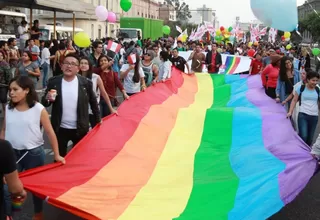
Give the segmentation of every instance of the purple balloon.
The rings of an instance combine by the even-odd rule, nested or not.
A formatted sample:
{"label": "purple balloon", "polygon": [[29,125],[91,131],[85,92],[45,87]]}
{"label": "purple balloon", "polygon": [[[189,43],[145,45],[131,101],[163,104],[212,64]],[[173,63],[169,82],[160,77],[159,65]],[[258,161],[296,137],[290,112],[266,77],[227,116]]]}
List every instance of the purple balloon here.
{"label": "purple balloon", "polygon": [[108,18],[107,18],[110,23],[115,23],[116,21],[116,14],[113,12],[109,12],[108,14]]}

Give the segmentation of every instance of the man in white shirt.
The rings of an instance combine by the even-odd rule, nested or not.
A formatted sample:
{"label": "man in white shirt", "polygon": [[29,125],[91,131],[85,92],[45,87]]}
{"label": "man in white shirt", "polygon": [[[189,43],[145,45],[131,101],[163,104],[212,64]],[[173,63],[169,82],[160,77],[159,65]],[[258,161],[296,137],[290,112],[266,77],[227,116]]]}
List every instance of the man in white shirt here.
{"label": "man in white shirt", "polygon": [[51,122],[57,136],[59,144],[59,151],[61,156],[64,157],[67,153],[67,146],[69,141],[72,141],[74,146],[86,135],[89,130],[89,104],[97,123],[101,123],[100,113],[96,97],[93,91],[93,86],[91,81],[84,77],[76,74],[79,72],[79,59],[74,55],[69,53],[65,58],[62,64],[62,68],[63,74],[58,76],[53,77],[49,80],[45,94],[42,98],[42,104],[47,107],[52,104]]}
{"label": "man in white shirt", "polygon": [[18,48],[22,51],[24,51],[24,49],[26,45],[26,41],[30,38],[30,34],[28,30],[27,29],[27,21],[23,20],[22,19],[21,24],[18,28],[18,34],[20,35],[19,40],[20,38],[20,48]]}

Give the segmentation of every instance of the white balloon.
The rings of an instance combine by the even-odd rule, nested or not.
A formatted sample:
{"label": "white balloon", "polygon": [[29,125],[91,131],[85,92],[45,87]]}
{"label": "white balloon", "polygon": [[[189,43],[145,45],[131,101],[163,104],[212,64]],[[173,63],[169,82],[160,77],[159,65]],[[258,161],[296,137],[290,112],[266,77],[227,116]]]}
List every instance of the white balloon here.
{"label": "white balloon", "polygon": [[95,13],[99,20],[100,21],[106,21],[108,17],[108,11],[105,6],[99,5],[101,6],[97,6],[95,10]]}
{"label": "white balloon", "polygon": [[254,15],[262,22],[267,26],[272,27],[279,30],[292,32],[291,31],[295,30],[298,23],[298,16],[297,11],[296,0],[251,0],[251,8]]}

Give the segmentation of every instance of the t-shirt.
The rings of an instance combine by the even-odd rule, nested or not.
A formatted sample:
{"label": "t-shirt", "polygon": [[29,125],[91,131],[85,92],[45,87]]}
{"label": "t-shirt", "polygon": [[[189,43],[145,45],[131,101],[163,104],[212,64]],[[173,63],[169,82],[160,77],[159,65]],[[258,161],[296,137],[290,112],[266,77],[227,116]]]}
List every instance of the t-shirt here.
{"label": "t-shirt", "polygon": [[[269,64],[262,72],[261,76],[263,84],[263,86],[267,87],[268,88],[276,88],[277,86],[277,82],[279,74],[279,67],[275,66],[274,66],[271,64]],[[266,77],[267,75],[268,79]]]}
{"label": "t-shirt", "polygon": [[[39,40],[40,36],[40,34],[31,34],[31,39]],[[35,32],[40,32],[39,28],[34,26],[30,29]]]}
{"label": "t-shirt", "polygon": [[[318,94],[316,90],[315,89],[311,90],[306,86],[304,90],[301,95],[301,104],[299,113],[300,112],[305,113],[305,114],[313,116],[318,116]],[[299,95],[300,95],[300,91],[301,85],[295,88],[295,92]]]}
{"label": "t-shirt", "polygon": [[197,53],[196,52],[193,56],[192,60],[191,69],[196,72],[202,72],[202,62],[205,61],[205,55],[201,52]]}
{"label": "t-shirt", "polygon": [[185,64],[187,63],[185,59],[183,57],[179,56],[177,57],[171,57],[170,60],[172,64],[173,65],[178,69],[183,72],[184,72],[185,68]]}
{"label": "t-shirt", "polygon": [[15,171],[16,169],[16,158],[13,150],[10,143],[9,142],[4,140],[0,140],[0,183],[0,220],[4,220],[5,219],[4,212],[4,203],[3,184],[3,179],[4,175],[9,174]]}
{"label": "t-shirt", "polygon": [[22,62],[19,62],[17,67],[19,71],[19,74],[22,76],[27,76],[32,79],[32,80],[36,85],[37,83],[37,77],[29,74],[27,71],[28,70],[33,71],[31,72],[35,72],[36,69],[39,68],[39,67],[36,62],[31,62],[29,65],[25,66],[24,66]]}
{"label": "t-shirt", "polygon": [[[132,78],[133,78],[134,74],[134,70],[130,70],[126,77],[124,79],[124,89],[125,89],[127,93],[131,93],[131,94],[140,92],[140,88],[141,84],[140,79],[138,83],[135,83]],[[129,68],[129,64],[124,64],[121,69],[120,72],[124,72]],[[139,70],[140,78],[146,77],[145,76],[142,67],[140,67]]]}
{"label": "t-shirt", "polygon": [[262,68],[262,62],[256,59],[253,59],[251,63],[252,70],[251,73],[252,75],[260,73],[260,72]]}

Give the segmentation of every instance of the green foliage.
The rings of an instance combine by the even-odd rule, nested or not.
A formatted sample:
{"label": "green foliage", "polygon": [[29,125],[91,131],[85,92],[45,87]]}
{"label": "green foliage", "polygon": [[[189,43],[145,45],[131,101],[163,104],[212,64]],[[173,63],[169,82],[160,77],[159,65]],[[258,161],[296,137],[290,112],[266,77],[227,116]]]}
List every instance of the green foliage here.
{"label": "green foliage", "polygon": [[190,18],[192,17],[191,14],[189,7],[189,5],[184,2],[181,5],[180,0],[165,0],[165,2],[169,5],[173,6],[175,9],[176,13],[176,17],[178,21],[186,21]]}
{"label": "green foliage", "polygon": [[302,32],[307,31],[312,35],[313,42],[316,42],[320,40],[320,20],[319,16],[315,13],[311,13],[305,18],[299,21],[299,29],[300,33],[304,33]]}

